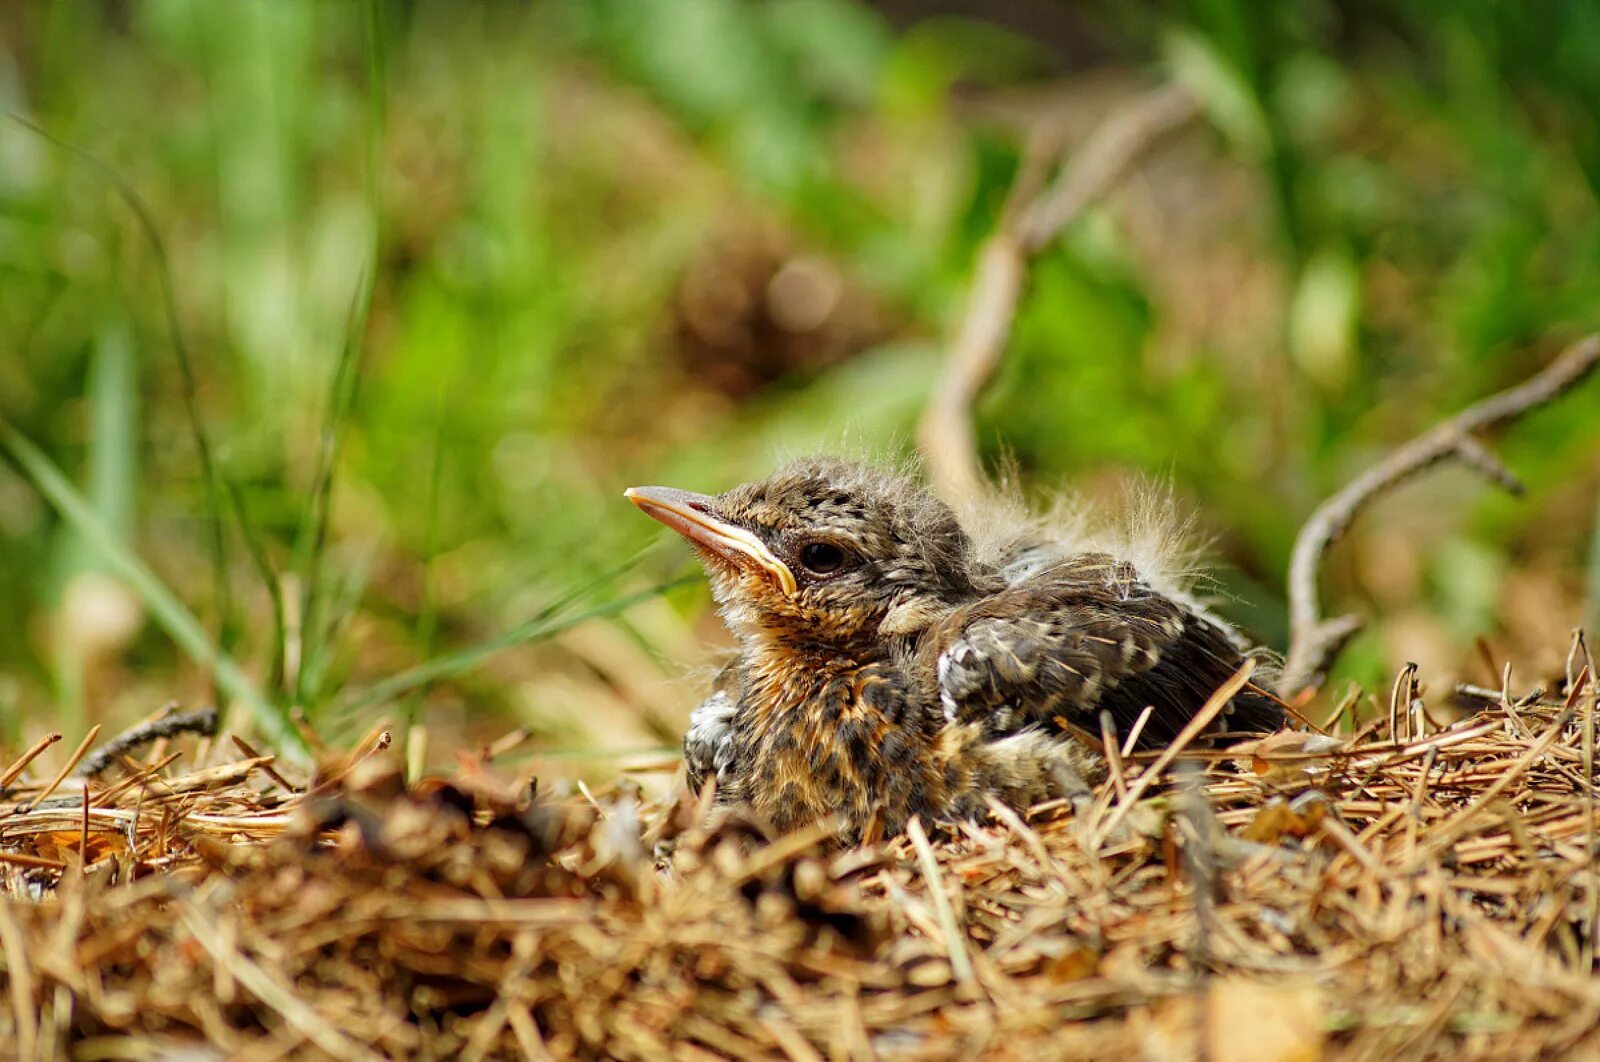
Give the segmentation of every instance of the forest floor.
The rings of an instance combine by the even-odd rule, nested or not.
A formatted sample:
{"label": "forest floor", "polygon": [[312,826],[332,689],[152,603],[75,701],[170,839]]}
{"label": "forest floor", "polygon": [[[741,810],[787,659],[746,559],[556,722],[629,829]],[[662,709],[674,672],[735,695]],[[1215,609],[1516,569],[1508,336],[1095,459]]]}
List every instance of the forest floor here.
{"label": "forest floor", "polygon": [[140,756],[92,756],[88,739],[67,765],[99,768],[94,774],[34,773],[23,759],[0,775],[0,1039],[22,1058],[883,1057],[1316,1059],[1321,1058],[1543,1057],[1600,1054],[1600,977],[1596,977],[1596,811],[1592,786],[1596,697],[1581,666],[1538,689],[1425,695],[1409,670],[1384,700],[1357,694],[1303,709],[1331,731],[1341,716],[1369,720],[1350,732],[1285,731],[1245,748],[1124,756],[1087,811],[1044,804],[1023,815],[997,805],[986,821],[922,830],[876,847],[838,849],[823,829],[772,839],[756,824],[683,795],[675,804],[645,801],[631,782],[559,797],[504,763],[506,746],[461,751],[454,774],[407,783],[385,731],[323,758],[308,781],[226,737],[160,736]]}

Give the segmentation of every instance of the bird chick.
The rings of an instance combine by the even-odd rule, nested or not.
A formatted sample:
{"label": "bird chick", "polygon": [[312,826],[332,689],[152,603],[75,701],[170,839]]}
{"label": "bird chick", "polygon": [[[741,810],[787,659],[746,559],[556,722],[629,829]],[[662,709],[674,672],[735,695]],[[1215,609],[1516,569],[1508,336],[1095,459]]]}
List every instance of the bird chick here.
{"label": "bird chick", "polygon": [[[1101,710],[1109,710],[1123,733],[1152,705],[1141,739],[1146,745],[1171,739],[1242,662],[1242,652],[1222,626],[1176,594],[1159,593],[1128,560],[1028,533],[995,534],[981,551],[951,509],[907,476],[844,461],[812,459],[714,497],[663,487],[632,488],[625,495],[641,510],[684,536],[701,556],[722,615],[740,649],[694,716],[684,744],[690,786],[715,777],[718,801],[745,803],[782,830],[838,815],[847,840],[898,834],[911,816],[947,820],[976,816],[992,796],[1020,808],[1057,796],[1080,797],[1105,770],[1098,756],[1070,734],[1069,725],[1096,730]],[[1227,714],[1233,729],[1272,730],[1283,721],[1275,703],[1249,692],[1236,697]]]}

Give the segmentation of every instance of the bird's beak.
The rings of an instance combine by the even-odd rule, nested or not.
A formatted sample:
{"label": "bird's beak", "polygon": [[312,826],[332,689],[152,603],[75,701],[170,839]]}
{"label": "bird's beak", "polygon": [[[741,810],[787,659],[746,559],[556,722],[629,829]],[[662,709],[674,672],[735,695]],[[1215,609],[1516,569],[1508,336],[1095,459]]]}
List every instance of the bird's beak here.
{"label": "bird's beak", "polygon": [[791,596],[796,592],[797,586],[793,573],[756,535],[715,515],[713,498],[671,487],[631,487],[623,495],[645,513],[698,545],[742,567],[753,566],[773,580],[784,593]]}

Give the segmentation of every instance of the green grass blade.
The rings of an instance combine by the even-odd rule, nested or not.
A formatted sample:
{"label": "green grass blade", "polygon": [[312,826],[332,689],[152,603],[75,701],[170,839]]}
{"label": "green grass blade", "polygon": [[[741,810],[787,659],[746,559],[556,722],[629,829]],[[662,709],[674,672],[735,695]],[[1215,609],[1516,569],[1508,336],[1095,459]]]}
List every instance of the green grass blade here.
{"label": "green grass blade", "polygon": [[127,328],[119,323],[103,330],[96,343],[87,391],[92,424],[88,457],[87,499],[112,532],[125,540],[132,531],[138,491],[138,399],[139,391],[137,359]]}
{"label": "green grass blade", "polygon": [[[133,526],[138,484],[137,406],[138,392],[136,359],[127,328],[119,322],[101,329],[92,350],[86,392],[90,421],[85,462],[85,499],[112,535],[126,542]],[[84,698],[86,661],[80,640],[69,637],[52,639],[51,667],[55,684],[56,706],[62,729],[69,733],[82,732],[88,724]],[[69,525],[62,525],[57,536],[56,578],[61,592],[66,593],[79,575],[99,568],[99,554]]]}
{"label": "green grass blade", "polygon": [[352,712],[389,702],[423,685],[473,670],[500,652],[548,638],[590,620],[615,616],[640,603],[703,578],[697,572],[613,600],[570,615],[553,615],[559,608],[551,605],[535,616],[477,645],[444,655],[384,680],[348,699],[340,706],[343,711]]}
{"label": "green grass blade", "polygon": [[360,357],[383,253],[383,221],[381,171],[387,115],[386,100],[387,63],[381,6],[378,0],[368,0],[364,13],[365,53],[367,74],[366,169],[368,206],[371,213],[370,269],[361,279],[350,311],[345,338],[333,376],[316,471],[297,541],[297,556],[304,561],[301,618],[303,637],[301,666],[295,682],[295,700],[308,711],[320,701],[322,681],[332,651],[331,640],[344,623],[340,615],[327,616],[328,592],[323,572],[332,507],[332,494],[343,438],[354,409],[360,373]]}
{"label": "green grass blade", "polygon": [[372,285],[364,274],[353,297],[346,334],[330,385],[327,418],[323,426],[313,481],[297,536],[297,569],[304,574],[300,615],[303,644],[300,669],[294,680],[295,701],[308,710],[319,694],[314,678],[322,672],[320,661],[328,649],[317,635],[324,629],[323,613],[326,597],[322,568],[327,548],[332,507],[332,492],[345,429],[355,406],[356,382],[359,377],[358,358],[372,296]]}
{"label": "green grass blade", "polygon": [[285,665],[287,649],[287,610],[280,577],[273,568],[267,556],[264,543],[251,520],[242,492],[234,482],[226,481],[227,492],[235,520],[241,531],[249,557],[269,596],[273,615],[273,655],[268,686],[276,695],[286,696],[288,692],[285,686]]}
{"label": "green grass blade", "polygon": [[108,570],[125,581],[148,608],[153,618],[194,662],[207,670],[222,693],[251,710],[264,736],[277,751],[296,761],[308,760],[308,749],[284,708],[266,699],[231,658],[214,643],[196,618],[172,592],[102,520],[78,490],[44,453],[7,421],[0,419],[0,444],[31,483],[90,546],[98,550]]}
{"label": "green grass blade", "polygon": [[[589,579],[579,582],[560,595],[530,618],[530,622],[549,618],[601,587],[606,585],[637,566],[665,543],[674,540],[664,535]],[[663,585],[671,587],[683,584],[680,580]]]}
{"label": "green grass blade", "polygon": [[[439,508],[442,489],[449,403],[454,375],[440,390],[425,514],[423,553],[421,560],[421,595],[416,636],[416,642],[425,658],[433,655],[438,631],[438,611],[434,585],[434,568],[439,530]],[[403,713],[407,735],[419,724],[428,689],[426,684],[413,690]]]}
{"label": "green grass blade", "polygon": [[306,644],[319,647],[319,651],[311,654],[304,666],[307,688],[315,692],[323,689],[329,665],[334,657],[333,647],[338,645],[348,624],[354,617],[361,598],[367,588],[372,569],[377,559],[378,549],[370,545],[362,553],[358,560],[347,568],[338,583],[338,593],[333,597],[331,606],[326,604],[322,608],[319,629],[306,632]]}
{"label": "green grass blade", "polygon": [[[385,137],[387,126],[387,52],[385,43],[384,20],[381,0],[368,0],[365,15],[365,52],[368,85],[367,150],[366,170],[368,199],[374,215],[374,244],[380,244],[381,230],[379,226],[381,198],[380,191]],[[380,261],[375,254],[374,261]]]}
{"label": "green grass blade", "polygon": [[179,374],[185,412],[201,469],[204,487],[215,606],[217,610],[218,641],[224,651],[230,650],[238,633],[228,573],[227,543],[223,519],[223,485],[199,406],[198,386],[193,362],[181,328],[167,248],[153,215],[140,193],[117,170],[94,155],[59,138],[19,113],[7,112],[12,119],[83,165],[87,170],[105,181],[130,210],[151,251],[162,299],[162,307]]}
{"label": "green grass blade", "polygon": [[[404,688],[391,692],[379,686],[347,699],[338,707],[339,718],[349,718],[365,708],[409,694],[410,700],[406,707],[407,718],[412,720],[419,715],[428,688],[437,677],[446,677],[469,670],[499,651],[554,635],[595,615],[588,613],[577,616],[572,622],[553,629],[547,629],[550,621],[571,605],[634,568],[671,538],[662,535],[653,542],[590,578],[573,585],[516,627],[487,642],[463,650],[459,653],[429,661],[390,680],[399,683],[402,679]],[[694,579],[692,574],[681,579],[662,584],[638,598],[628,598],[630,603],[674,588]],[[426,671],[441,660],[452,661],[456,656],[466,656],[466,662],[458,667],[450,663],[443,675],[434,676]]]}

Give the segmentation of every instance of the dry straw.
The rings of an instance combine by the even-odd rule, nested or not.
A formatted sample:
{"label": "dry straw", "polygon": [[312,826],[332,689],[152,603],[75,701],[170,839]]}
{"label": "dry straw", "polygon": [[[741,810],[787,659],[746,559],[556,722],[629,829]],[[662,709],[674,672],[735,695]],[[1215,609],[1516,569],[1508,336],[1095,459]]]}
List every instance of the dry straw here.
{"label": "dry straw", "polygon": [[1600,1051],[1600,980],[1595,974],[1594,692],[1582,655],[1549,696],[1474,690],[1480,711],[1446,727],[1409,674],[1395,686],[1393,709],[1346,738],[1290,731],[1245,747],[1164,757],[1130,754],[1082,815],[1048,804],[1023,814],[996,804],[986,821],[924,830],[870,850],[830,848],[824,828],[771,843],[758,825],[721,811],[707,819],[694,800],[647,806],[624,783],[570,800],[534,799],[527,779],[465,754],[454,777],[406,785],[380,731],[294,789],[269,758],[225,739],[205,744],[211,755],[245,758],[183,766],[189,737],[161,738],[143,763],[121,756],[90,778],[21,761],[0,810],[0,1044],[36,1056],[155,1057],[205,1045],[199,1057],[616,1058],[1131,1057],[1376,1058],[1591,1056]]}

